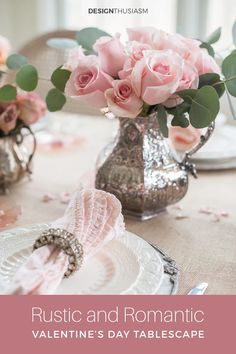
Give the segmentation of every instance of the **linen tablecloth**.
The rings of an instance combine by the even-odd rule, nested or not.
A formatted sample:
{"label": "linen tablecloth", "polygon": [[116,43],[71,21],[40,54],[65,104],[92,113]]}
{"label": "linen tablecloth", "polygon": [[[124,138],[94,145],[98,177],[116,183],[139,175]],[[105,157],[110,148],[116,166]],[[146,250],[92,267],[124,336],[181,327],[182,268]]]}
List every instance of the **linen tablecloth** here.
{"label": "linen tablecloth", "polygon": [[[154,219],[142,222],[126,218],[126,228],[150,242],[155,243],[175,259],[180,269],[179,288],[178,294],[185,294],[199,282],[204,281],[210,283],[206,294],[236,294],[236,170],[200,173],[197,181],[190,177],[189,190],[186,196],[181,202],[182,211],[169,206],[168,212],[161,214]],[[65,204],[60,203],[58,199],[47,203],[42,202],[43,195],[50,193],[58,195],[64,192],[71,192],[83,181],[89,179],[90,170],[92,174],[98,153],[113,137],[117,129],[117,121],[99,117],[75,116],[65,113],[55,113],[49,118],[58,122],[76,122],[73,130],[81,139],[80,143],[68,148],[51,150],[47,151],[39,146],[34,162],[34,172],[32,181],[25,180],[12,187],[9,194],[5,196],[0,196],[0,204],[6,201],[11,204],[21,205],[23,211],[17,222],[12,227],[52,221],[61,216],[65,208]],[[200,208],[205,206],[212,208],[216,213],[229,212],[229,217],[221,217],[219,222],[213,215],[204,214],[199,212]],[[175,218],[180,213],[187,218]]]}

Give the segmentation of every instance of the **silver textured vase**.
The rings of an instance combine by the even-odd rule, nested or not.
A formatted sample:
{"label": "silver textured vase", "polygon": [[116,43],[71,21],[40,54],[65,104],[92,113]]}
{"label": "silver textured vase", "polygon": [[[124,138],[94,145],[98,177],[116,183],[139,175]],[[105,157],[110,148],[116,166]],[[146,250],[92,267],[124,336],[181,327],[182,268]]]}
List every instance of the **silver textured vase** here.
{"label": "silver textured vase", "polygon": [[11,135],[3,137],[0,137],[0,193],[6,193],[11,185],[17,182],[27,175],[31,174],[32,163],[32,159],[34,155],[36,147],[36,142],[35,137],[31,130],[27,126],[27,129],[33,137],[33,144],[32,149],[33,150],[29,151],[29,147],[24,144],[24,137],[20,131],[15,135]]}
{"label": "silver textured vase", "polygon": [[168,140],[164,138],[159,128],[158,121],[155,112],[147,117],[138,117],[134,119],[124,118],[120,118],[120,126],[119,133],[113,145],[108,147],[110,154],[106,150],[102,155],[107,157],[98,168],[96,176],[96,188],[107,191],[115,195],[121,202],[124,214],[132,216],[142,220],[152,218],[162,211],[166,209],[167,206],[175,203],[182,199],[186,193],[188,188],[188,174],[189,170],[196,177],[195,167],[189,160],[190,155],[197,151],[209,138],[214,128],[214,123],[209,127],[206,134],[202,136],[199,144],[190,152],[186,154],[182,162],[177,162],[169,145]]}

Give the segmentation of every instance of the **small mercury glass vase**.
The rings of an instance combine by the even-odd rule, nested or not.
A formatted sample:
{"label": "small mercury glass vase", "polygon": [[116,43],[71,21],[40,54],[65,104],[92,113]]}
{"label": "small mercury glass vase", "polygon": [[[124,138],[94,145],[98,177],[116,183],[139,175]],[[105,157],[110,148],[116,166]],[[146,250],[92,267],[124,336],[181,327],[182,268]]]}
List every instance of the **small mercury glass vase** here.
{"label": "small mercury glass vase", "polygon": [[170,205],[178,202],[184,197],[188,189],[188,173],[190,172],[196,177],[196,171],[194,166],[189,159],[191,155],[197,151],[210,137],[214,129],[214,123],[209,126],[205,134],[201,136],[200,142],[189,152],[187,152],[181,162],[177,161],[167,139],[164,138],[160,130],[156,114],[157,113],[153,113],[146,117],[138,117],[134,119],[126,118],[120,118],[120,128],[118,134],[113,143],[108,146],[101,154],[98,160],[96,178],[96,188],[104,190],[113,194],[120,200],[123,209],[123,213],[141,220],[149,219],[154,217]]}
{"label": "small mercury glass vase", "polygon": [[19,181],[24,177],[31,174],[32,170],[32,160],[35,152],[36,146],[36,140],[34,135],[31,130],[27,126],[27,130],[30,131],[30,134],[33,138],[33,142],[32,147],[25,143],[25,137],[22,133],[22,131],[18,131],[17,134],[11,134],[7,136],[1,136],[0,139],[0,193],[6,193],[11,185]]}

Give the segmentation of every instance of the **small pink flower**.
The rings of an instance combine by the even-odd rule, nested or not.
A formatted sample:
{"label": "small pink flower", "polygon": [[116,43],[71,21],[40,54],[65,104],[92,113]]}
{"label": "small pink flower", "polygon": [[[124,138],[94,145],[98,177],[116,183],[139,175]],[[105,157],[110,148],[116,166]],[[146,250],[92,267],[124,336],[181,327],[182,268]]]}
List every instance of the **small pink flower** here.
{"label": "small pink flower", "polygon": [[183,75],[183,68],[184,62],[179,55],[172,51],[168,50],[155,51],[151,50],[149,51],[144,51],[144,57],[135,64],[131,76],[131,80],[134,90],[138,97],[141,97],[146,104],[154,105],[162,103],[169,99],[172,94],[176,92],[177,88],[179,87],[180,81]]}
{"label": "small pink flower", "polygon": [[31,92],[27,93],[21,94],[17,96],[17,101],[20,112],[20,118],[25,124],[29,125],[37,122],[40,118],[44,116],[46,112],[46,105],[45,103],[37,93],[34,93]]}
{"label": "small pink flower", "polygon": [[75,70],[77,66],[78,66],[81,59],[85,57],[84,51],[83,50],[81,46],[76,46],[78,47],[75,47],[69,51],[67,61],[64,66],[64,68],[71,71]]}
{"label": "small pink flower", "polygon": [[[189,89],[197,89],[199,84],[199,76],[196,68],[190,62],[186,61],[184,61],[183,72],[179,82],[179,85],[176,91],[179,91]],[[167,107],[173,107],[178,105],[183,101],[178,95],[174,94],[163,104]]]}
{"label": "small pink flower", "polygon": [[201,132],[200,130],[195,128],[190,125],[186,128],[176,127],[170,127],[169,130],[170,138],[176,150],[181,151],[186,151],[188,150],[192,147],[200,140]]}
{"label": "small pink flower", "polygon": [[117,80],[113,81],[113,88],[106,90],[105,94],[107,101],[108,107],[115,116],[120,117],[134,118],[141,112],[143,104],[142,100],[138,97],[133,90],[131,83],[129,79],[122,80]]}
{"label": "small pink flower", "polygon": [[195,65],[198,71],[198,74],[201,75],[208,73],[215,73],[220,74],[220,70],[219,67],[213,58],[208,54],[207,50],[203,48],[204,49],[201,49],[197,58]]}
{"label": "small pink flower", "polygon": [[69,96],[75,98],[81,99],[91,105],[98,108],[102,108],[106,106],[106,102],[104,94],[105,90],[112,87],[112,78],[101,70],[99,66],[98,59],[96,56],[90,55],[92,56],[86,56],[80,60],[79,65],[73,70],[65,88],[65,93]]}
{"label": "small pink flower", "polygon": [[120,42],[119,37],[100,37],[95,43],[93,48],[97,51],[100,62],[100,63],[102,70],[111,76],[115,78],[119,77],[118,76],[118,73],[123,67],[126,58],[123,44]]}
{"label": "small pink flower", "polygon": [[137,27],[135,28],[128,28],[127,30],[129,41],[134,41],[151,45],[153,48],[154,38],[154,37],[158,35],[159,32],[162,32],[153,27]]}
{"label": "small pink flower", "polygon": [[1,130],[6,134],[8,133],[16,127],[16,123],[19,116],[19,110],[14,102],[9,104],[0,106],[0,130]]}
{"label": "small pink flower", "polygon": [[124,63],[123,69],[119,72],[119,76],[121,79],[125,79],[131,75],[132,70],[136,63],[138,61],[142,59],[144,55],[144,51],[146,50],[150,50],[151,46],[147,44],[133,41],[129,42],[126,48],[127,57]]}
{"label": "small pink flower", "polygon": [[11,48],[10,43],[6,38],[0,35],[0,65],[5,64],[7,57],[9,54]]}

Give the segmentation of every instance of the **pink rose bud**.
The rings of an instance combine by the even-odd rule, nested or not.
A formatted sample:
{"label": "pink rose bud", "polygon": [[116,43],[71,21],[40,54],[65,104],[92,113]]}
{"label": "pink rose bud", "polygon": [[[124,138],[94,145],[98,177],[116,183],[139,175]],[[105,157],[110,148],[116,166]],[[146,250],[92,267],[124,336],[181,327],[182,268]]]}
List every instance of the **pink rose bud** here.
{"label": "pink rose bud", "polygon": [[95,43],[93,48],[97,51],[100,62],[100,63],[102,70],[111,76],[115,78],[118,78],[118,73],[123,67],[126,57],[124,50],[124,47],[120,41],[118,37],[100,37]]}
{"label": "pink rose bud", "polygon": [[162,103],[169,99],[173,93],[175,93],[180,83],[180,81],[183,75],[183,70],[184,60],[177,54],[170,50],[155,51],[149,50],[151,51],[144,51],[144,57],[135,64],[131,76],[132,85],[137,96],[142,98],[147,104],[154,105]]}
{"label": "pink rose bud", "polygon": [[81,46],[76,46],[78,47],[75,47],[69,51],[67,61],[64,65],[64,68],[71,71],[75,70],[75,69],[79,64],[80,60],[85,57],[84,51],[83,50]]}
{"label": "pink rose bud", "polygon": [[97,108],[102,108],[107,106],[106,100],[104,95],[104,91],[112,86],[112,78],[101,70],[99,66],[98,59],[96,56],[90,55],[92,56],[86,56],[80,60],[79,65],[73,70],[65,88],[65,92],[68,96],[82,100],[91,105]]}
{"label": "pink rose bud", "polygon": [[137,96],[133,90],[131,83],[129,79],[125,79],[123,80],[117,80],[113,81],[113,88],[106,90],[105,94],[107,101],[108,107],[111,111],[116,117],[120,117],[135,118],[142,111],[143,101]]}
{"label": "pink rose bud", "polygon": [[45,103],[37,93],[34,93],[30,92],[28,93],[24,93],[17,96],[18,108],[19,106],[20,114],[20,118],[25,124],[29,125],[37,122],[40,118],[44,116],[46,112],[46,105]]}

